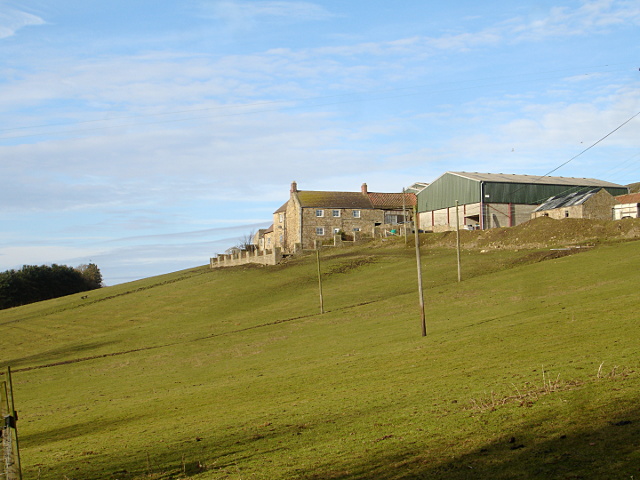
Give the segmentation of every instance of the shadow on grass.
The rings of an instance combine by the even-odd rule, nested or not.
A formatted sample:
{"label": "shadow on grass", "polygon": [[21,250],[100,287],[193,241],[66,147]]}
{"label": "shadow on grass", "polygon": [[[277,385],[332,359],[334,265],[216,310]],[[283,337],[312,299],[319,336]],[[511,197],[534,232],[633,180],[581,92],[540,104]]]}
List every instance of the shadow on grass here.
{"label": "shadow on grass", "polygon": [[0,361],[0,368],[4,368],[9,365],[15,372],[18,367],[27,366],[56,363],[62,362],[66,360],[70,361],[85,352],[89,352],[117,343],[115,342],[91,342],[93,343],[73,344],[58,348],[19,358],[4,360]]}
{"label": "shadow on grass", "polygon": [[[329,461],[318,467],[316,471],[297,475],[298,480],[317,480],[324,479],[343,480],[458,479],[625,479],[640,478],[640,409],[636,408],[617,415],[598,428],[585,428],[567,427],[565,431],[560,427],[553,436],[540,437],[536,432],[540,423],[521,426],[518,431],[505,433],[505,437],[462,455],[452,454],[451,458],[434,459],[426,452],[420,452],[409,449],[402,454],[382,455],[367,458],[362,461],[336,464]],[[548,418],[546,422],[554,423],[555,419]]]}
{"label": "shadow on grass", "polygon": [[32,448],[35,446],[41,446],[51,442],[55,442],[63,440],[68,440],[85,436],[102,431],[113,429],[113,424],[109,421],[98,422],[94,421],[79,423],[31,434],[20,434],[20,439],[21,447],[27,447]]}

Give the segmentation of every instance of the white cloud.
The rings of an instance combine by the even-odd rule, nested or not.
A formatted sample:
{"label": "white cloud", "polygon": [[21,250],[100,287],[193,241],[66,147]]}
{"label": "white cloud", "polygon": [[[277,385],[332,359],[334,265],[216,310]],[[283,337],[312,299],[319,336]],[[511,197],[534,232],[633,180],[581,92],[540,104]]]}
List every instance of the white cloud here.
{"label": "white cloud", "polygon": [[295,22],[325,20],[334,16],[320,5],[314,3],[301,1],[219,1],[211,4],[203,3],[203,10],[208,15],[223,21],[233,28],[238,29],[247,29],[253,27],[255,23],[269,19],[290,22]]}
{"label": "white cloud", "polygon": [[592,1],[584,1],[578,8],[560,7],[552,7],[546,15],[535,14],[528,18],[523,17],[511,19],[506,25],[510,25],[508,30],[520,40],[540,40],[546,38],[583,35],[603,32],[611,27],[625,25],[640,25],[640,5],[636,1],[594,0]]}
{"label": "white cloud", "polygon": [[46,23],[43,19],[35,15],[8,7],[0,4],[0,39],[13,36],[19,29],[30,26],[42,25]]}
{"label": "white cloud", "polygon": [[[58,264],[67,264],[68,260],[76,259],[80,257],[96,257],[107,252],[104,248],[95,248],[71,246],[51,245],[34,246],[0,247],[0,269],[2,271],[13,268],[19,268],[23,265],[37,265],[57,263]],[[77,266],[73,264],[70,266]]]}

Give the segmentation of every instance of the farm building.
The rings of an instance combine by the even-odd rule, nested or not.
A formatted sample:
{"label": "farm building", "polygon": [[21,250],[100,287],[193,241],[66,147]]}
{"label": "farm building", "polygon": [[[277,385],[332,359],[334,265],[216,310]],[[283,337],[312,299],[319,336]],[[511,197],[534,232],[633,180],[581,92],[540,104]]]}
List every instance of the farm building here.
{"label": "farm building", "polygon": [[603,188],[612,195],[620,195],[628,193],[627,187],[597,179],[486,173],[446,172],[417,194],[420,230],[443,231],[456,229],[456,200],[459,204],[458,213],[460,228],[483,229],[514,226],[529,220],[536,207],[552,196]]}
{"label": "farm building", "polygon": [[534,218],[545,216],[556,219],[569,218],[578,218],[604,220],[608,220],[612,219],[612,209],[616,203],[616,199],[604,189],[594,189],[586,192],[575,192],[565,195],[558,195],[550,198],[533,211],[531,217]]}
{"label": "farm building", "polygon": [[293,253],[299,249],[312,249],[318,243],[332,241],[337,234],[352,239],[359,237],[373,237],[386,231],[399,231],[401,226],[412,221],[412,212],[416,202],[416,195],[412,193],[387,193],[369,192],[366,183],[362,184],[360,192],[312,191],[299,190],[296,182],[292,182],[289,200],[274,212],[273,232],[265,236],[267,248],[278,247],[286,254]]}
{"label": "farm building", "polygon": [[636,193],[634,194],[622,195],[616,197],[617,204],[613,208],[613,217],[615,220],[619,220],[623,218],[640,218],[640,193]]}

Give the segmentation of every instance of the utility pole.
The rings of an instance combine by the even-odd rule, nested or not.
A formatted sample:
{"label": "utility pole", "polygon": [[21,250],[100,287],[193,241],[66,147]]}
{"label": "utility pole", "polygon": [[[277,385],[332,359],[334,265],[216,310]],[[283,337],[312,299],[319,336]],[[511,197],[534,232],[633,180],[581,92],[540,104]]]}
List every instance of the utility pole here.
{"label": "utility pole", "polygon": [[460,245],[460,233],[459,210],[459,203],[457,199],[456,202],[456,234],[457,256],[458,283],[461,281],[461,266]]}
{"label": "utility pole", "polygon": [[417,269],[418,283],[419,301],[421,317],[421,333],[423,337],[426,337],[426,323],[425,312],[422,277],[421,262],[420,247],[419,240],[419,236],[417,220],[417,205],[414,209],[414,221],[415,243],[416,255]]}
{"label": "utility pole", "polygon": [[320,308],[320,314],[324,314],[323,294],[322,287],[322,283],[320,263],[320,246],[316,244],[317,273],[318,277],[319,290]]}

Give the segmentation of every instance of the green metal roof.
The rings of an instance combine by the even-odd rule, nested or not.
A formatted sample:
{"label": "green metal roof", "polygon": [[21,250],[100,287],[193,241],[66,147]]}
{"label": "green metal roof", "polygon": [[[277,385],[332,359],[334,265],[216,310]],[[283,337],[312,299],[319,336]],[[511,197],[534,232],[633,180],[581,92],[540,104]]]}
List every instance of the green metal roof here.
{"label": "green metal roof", "polygon": [[603,188],[613,195],[620,195],[628,192],[627,187],[598,179],[565,177],[459,172],[446,172],[418,194],[418,211],[428,211],[455,206],[456,199],[460,205],[484,202],[491,203],[504,203],[538,205],[553,196],[589,190],[595,188]]}

